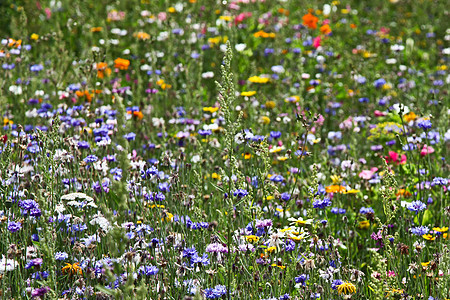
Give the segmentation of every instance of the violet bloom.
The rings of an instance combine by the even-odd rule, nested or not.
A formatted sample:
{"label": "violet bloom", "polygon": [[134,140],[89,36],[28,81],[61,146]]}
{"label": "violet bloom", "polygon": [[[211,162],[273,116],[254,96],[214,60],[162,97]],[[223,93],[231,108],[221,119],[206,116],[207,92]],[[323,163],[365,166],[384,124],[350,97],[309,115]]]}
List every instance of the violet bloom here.
{"label": "violet bloom", "polygon": [[416,212],[416,214],[420,211],[426,209],[426,204],[425,204],[419,200],[415,201],[414,201],[407,205],[407,209],[411,211]]}
{"label": "violet bloom", "polygon": [[49,290],[50,292],[50,288],[47,286],[44,287],[35,289],[31,292],[31,294],[33,298],[37,297],[41,297],[45,295]]}
{"label": "violet bloom", "polygon": [[22,228],[22,224],[19,222],[10,221],[9,223],[8,221],[7,229],[11,232],[16,232],[18,231]]}

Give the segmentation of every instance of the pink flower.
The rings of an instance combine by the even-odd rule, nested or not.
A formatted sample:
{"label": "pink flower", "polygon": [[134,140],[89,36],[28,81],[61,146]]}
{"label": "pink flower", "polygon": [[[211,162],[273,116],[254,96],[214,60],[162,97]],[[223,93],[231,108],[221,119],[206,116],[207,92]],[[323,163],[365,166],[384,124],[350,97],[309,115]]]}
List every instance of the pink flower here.
{"label": "pink flower", "polygon": [[397,165],[400,164],[405,164],[407,160],[407,158],[405,154],[402,154],[399,161],[399,154],[393,151],[389,151],[389,155],[385,157],[386,161],[389,163],[396,163]]}
{"label": "pink flower", "polygon": [[313,43],[313,47],[316,48],[320,47],[321,39],[321,37],[319,36],[315,38],[314,37]]}
{"label": "pink flower", "polygon": [[370,169],[372,170],[364,170],[359,173],[359,177],[366,180],[370,180],[378,169],[379,168],[374,167],[372,168]]}
{"label": "pink flower", "polygon": [[319,126],[323,125],[324,120],[325,120],[323,116],[323,115],[320,114],[317,119],[314,123],[318,124]]}
{"label": "pink flower", "polygon": [[388,277],[392,277],[396,276],[396,273],[393,271],[388,271],[387,277],[388,275]]}
{"label": "pink flower", "polygon": [[158,20],[163,21],[165,21],[167,18],[167,13],[165,12],[162,12],[158,13]]}
{"label": "pink flower", "polygon": [[388,115],[387,114],[387,113],[379,111],[380,110],[375,110],[374,114],[376,117],[380,117]]}
{"label": "pink flower", "polygon": [[429,146],[427,146],[426,143],[420,153],[421,156],[426,156],[428,154],[434,153],[435,151],[433,147]]}

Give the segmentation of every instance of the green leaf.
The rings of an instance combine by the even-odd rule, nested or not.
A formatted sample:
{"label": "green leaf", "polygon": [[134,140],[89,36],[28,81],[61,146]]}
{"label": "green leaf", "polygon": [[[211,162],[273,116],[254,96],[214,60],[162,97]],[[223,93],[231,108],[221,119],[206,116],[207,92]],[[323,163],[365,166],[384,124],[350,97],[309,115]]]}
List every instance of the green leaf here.
{"label": "green leaf", "polygon": [[430,210],[426,210],[423,217],[422,222],[423,227],[425,225],[429,225],[431,224],[433,219],[433,215],[431,211]]}

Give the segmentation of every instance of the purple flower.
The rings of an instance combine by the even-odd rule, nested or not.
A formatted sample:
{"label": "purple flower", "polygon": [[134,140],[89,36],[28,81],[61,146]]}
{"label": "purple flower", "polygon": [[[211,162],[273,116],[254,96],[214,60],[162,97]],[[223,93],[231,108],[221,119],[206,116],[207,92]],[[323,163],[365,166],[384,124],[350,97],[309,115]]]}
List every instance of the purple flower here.
{"label": "purple flower", "polygon": [[323,198],[325,199],[320,200],[322,199],[315,200],[313,203],[313,206],[314,208],[323,209],[331,205],[332,203],[330,199],[328,198]]}
{"label": "purple flower", "polygon": [[420,227],[416,227],[410,228],[411,233],[415,235],[420,236],[427,234],[429,232],[429,228],[426,226],[418,226]]}
{"label": "purple flower", "polygon": [[22,228],[22,224],[19,222],[17,222],[12,221],[8,222],[8,224],[7,229],[11,232],[16,232],[20,230]]}
{"label": "purple flower", "polygon": [[243,189],[236,189],[238,190],[234,191],[233,195],[238,198],[239,198],[239,199],[244,197],[248,195],[248,194],[247,190]]}
{"label": "purple flower", "polygon": [[98,161],[98,157],[94,155],[88,155],[84,160],[84,162],[88,163],[92,163]]}
{"label": "purple flower", "polygon": [[68,254],[65,252],[59,252],[55,253],[55,259],[58,260],[63,261],[68,258]]}
{"label": "purple flower", "polygon": [[426,204],[425,204],[419,200],[415,201],[414,201],[407,205],[407,209],[414,212],[418,213],[418,212],[423,210],[426,209]]}
{"label": "purple flower", "polygon": [[432,124],[430,120],[424,119],[426,120],[421,120],[417,122],[417,126],[420,128],[425,129],[423,130],[430,129],[432,126]]}
{"label": "purple flower", "polygon": [[35,289],[31,292],[32,297],[41,297],[45,295],[49,290],[50,292],[50,288],[47,286],[44,287]]}

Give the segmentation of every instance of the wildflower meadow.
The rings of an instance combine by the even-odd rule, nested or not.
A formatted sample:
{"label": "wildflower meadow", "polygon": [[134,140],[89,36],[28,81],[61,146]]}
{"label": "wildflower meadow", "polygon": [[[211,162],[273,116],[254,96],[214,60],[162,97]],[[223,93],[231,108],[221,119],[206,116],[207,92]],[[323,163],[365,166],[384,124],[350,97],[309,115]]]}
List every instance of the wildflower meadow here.
{"label": "wildflower meadow", "polygon": [[0,107],[2,126],[0,130],[0,299],[257,299],[274,300],[297,299],[411,299],[450,300],[450,164],[450,98],[449,93],[450,17],[448,1],[436,0],[307,1],[303,0],[101,0],[93,1],[41,0],[32,1],[0,0]]}

